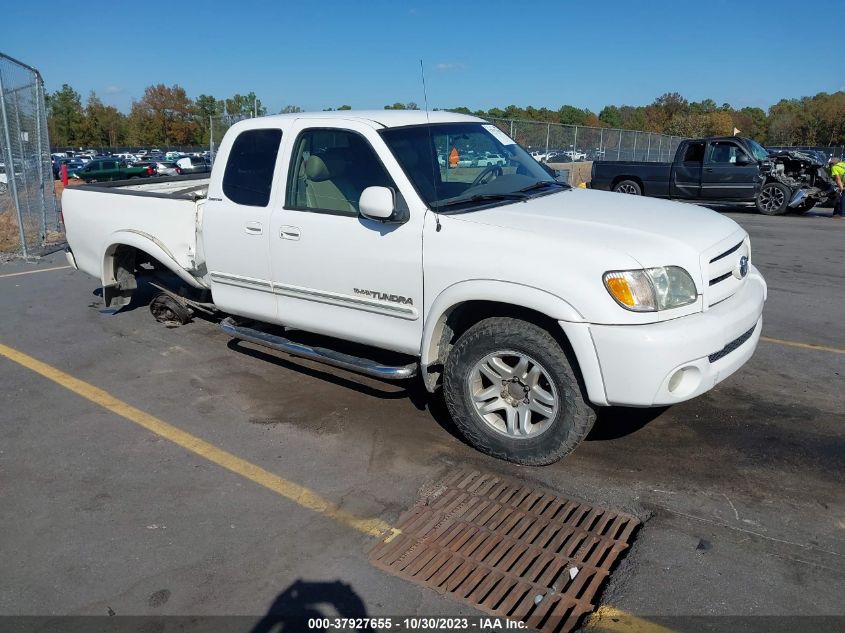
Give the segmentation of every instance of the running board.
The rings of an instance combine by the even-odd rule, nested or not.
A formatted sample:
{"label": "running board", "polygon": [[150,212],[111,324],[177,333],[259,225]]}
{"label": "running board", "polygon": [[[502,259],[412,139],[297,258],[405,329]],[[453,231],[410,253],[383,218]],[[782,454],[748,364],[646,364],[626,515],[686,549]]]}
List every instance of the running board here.
{"label": "running board", "polygon": [[308,346],[291,340],[256,329],[237,324],[232,317],[228,317],[219,323],[223,331],[232,337],[293,355],[299,357],[315,361],[361,374],[387,380],[400,380],[414,377],[417,373],[417,363],[397,366],[384,365],[375,361],[350,355],[324,348]]}

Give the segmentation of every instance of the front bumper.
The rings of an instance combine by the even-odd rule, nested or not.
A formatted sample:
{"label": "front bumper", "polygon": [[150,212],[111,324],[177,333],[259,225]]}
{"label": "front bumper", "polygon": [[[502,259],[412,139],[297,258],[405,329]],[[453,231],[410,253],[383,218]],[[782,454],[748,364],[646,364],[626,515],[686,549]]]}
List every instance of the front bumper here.
{"label": "front bumper", "polygon": [[[600,405],[652,406],[669,405],[687,400],[704,393],[739,369],[752,356],[758,342],[762,326],[762,313],[767,291],[766,283],[757,269],[752,266],[745,284],[737,293],[706,311],[667,321],[645,325],[588,325],[596,359],[581,358],[589,352],[586,345],[572,344],[580,363],[591,401]],[[568,335],[570,329],[561,324]]]}

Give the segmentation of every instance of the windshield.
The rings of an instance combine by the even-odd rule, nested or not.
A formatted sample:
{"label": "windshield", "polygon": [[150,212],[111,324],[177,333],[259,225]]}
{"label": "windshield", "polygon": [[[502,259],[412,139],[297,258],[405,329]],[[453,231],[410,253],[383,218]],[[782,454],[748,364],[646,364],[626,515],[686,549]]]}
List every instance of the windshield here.
{"label": "windshield", "polygon": [[769,155],[767,151],[760,145],[756,142],[752,140],[748,139],[748,145],[751,150],[752,154],[756,160],[764,161],[769,159]]}
{"label": "windshield", "polygon": [[469,122],[412,126],[382,130],[381,135],[425,202],[433,209],[447,211],[465,211],[482,206],[519,200],[555,192],[569,187],[559,182],[524,150],[505,134],[491,124]]}

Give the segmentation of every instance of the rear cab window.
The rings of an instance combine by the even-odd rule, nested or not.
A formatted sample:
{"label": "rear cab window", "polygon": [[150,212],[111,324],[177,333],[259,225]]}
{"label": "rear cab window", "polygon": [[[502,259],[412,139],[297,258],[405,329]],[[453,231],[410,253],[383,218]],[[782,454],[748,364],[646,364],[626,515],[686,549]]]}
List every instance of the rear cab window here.
{"label": "rear cab window", "polygon": [[234,203],[249,206],[266,207],[269,203],[276,163],[283,132],[279,129],[255,129],[241,132],[233,142],[224,171],[222,187],[224,195]]}

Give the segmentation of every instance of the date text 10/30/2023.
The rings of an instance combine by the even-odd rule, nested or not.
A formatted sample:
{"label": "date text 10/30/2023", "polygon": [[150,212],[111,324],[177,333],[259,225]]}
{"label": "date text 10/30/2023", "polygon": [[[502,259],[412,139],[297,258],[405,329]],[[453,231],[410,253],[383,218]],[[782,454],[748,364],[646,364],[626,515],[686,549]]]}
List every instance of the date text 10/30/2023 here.
{"label": "date text 10/30/2023", "polygon": [[314,631],[345,630],[350,631],[365,630],[388,631],[394,630],[401,631],[421,630],[434,631],[450,631],[469,630],[480,631],[517,630],[527,628],[524,622],[494,617],[477,616],[472,618],[462,617],[421,617],[327,618],[309,618],[307,623],[308,629]]}

